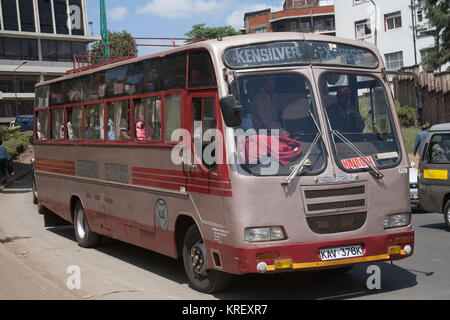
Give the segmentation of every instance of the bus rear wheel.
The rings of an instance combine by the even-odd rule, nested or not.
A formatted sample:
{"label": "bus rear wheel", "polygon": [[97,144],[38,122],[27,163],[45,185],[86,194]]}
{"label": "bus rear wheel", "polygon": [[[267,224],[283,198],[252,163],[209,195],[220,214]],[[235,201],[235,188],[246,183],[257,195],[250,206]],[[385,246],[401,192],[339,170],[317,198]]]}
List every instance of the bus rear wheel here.
{"label": "bus rear wheel", "polygon": [[231,280],[232,276],[228,274],[215,270],[208,269],[208,262],[205,247],[200,233],[196,225],[192,225],[186,232],[183,245],[183,260],[184,266],[189,282],[195,290],[205,293],[213,293],[221,291],[227,287]]}
{"label": "bus rear wheel", "polygon": [[85,212],[80,202],[78,201],[75,206],[74,213],[74,223],[75,235],[78,243],[80,247],[86,248],[90,248],[94,247],[98,245],[100,240],[100,235],[92,231],[89,225],[86,217]]}

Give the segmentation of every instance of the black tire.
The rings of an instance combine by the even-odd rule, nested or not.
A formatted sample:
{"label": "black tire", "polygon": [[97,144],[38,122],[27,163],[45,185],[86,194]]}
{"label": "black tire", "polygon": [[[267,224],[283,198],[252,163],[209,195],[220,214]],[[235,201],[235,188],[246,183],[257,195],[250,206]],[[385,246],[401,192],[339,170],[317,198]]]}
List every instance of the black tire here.
{"label": "black tire", "polygon": [[34,204],[38,204],[39,203],[38,198],[37,188],[36,185],[35,178],[33,178],[32,181],[32,188],[33,202]]}
{"label": "black tire", "polygon": [[[197,268],[202,264],[201,262],[205,263],[203,266],[207,265],[203,256],[205,251],[200,249],[203,245],[203,241],[200,233],[196,225],[192,225],[186,232],[183,245],[183,261],[185,270],[189,281],[192,287],[196,290],[205,293],[213,293],[218,292],[226,288],[233,277],[229,274],[214,270],[203,270],[199,272]],[[199,262],[195,267],[194,259]],[[193,256],[193,252],[198,253]]]}
{"label": "black tire", "polygon": [[89,225],[83,208],[80,202],[78,201],[75,206],[74,211],[74,223],[75,235],[78,243],[80,247],[87,248],[92,248],[98,245],[100,241],[100,235],[92,231]]}
{"label": "black tire", "polygon": [[444,219],[447,226],[448,230],[450,230],[450,199],[446,204],[444,210]]}

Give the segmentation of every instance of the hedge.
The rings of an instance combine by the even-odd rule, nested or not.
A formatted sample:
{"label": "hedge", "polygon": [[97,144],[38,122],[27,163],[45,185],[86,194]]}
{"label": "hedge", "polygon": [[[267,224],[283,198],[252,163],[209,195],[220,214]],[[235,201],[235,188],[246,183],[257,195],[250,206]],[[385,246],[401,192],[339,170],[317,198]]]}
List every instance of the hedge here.
{"label": "hedge", "polygon": [[13,159],[20,155],[22,153],[27,150],[32,141],[33,137],[33,131],[23,132],[17,132],[11,133],[7,127],[2,126],[0,129],[0,137],[3,141],[3,146],[5,146],[8,152],[10,157]]}

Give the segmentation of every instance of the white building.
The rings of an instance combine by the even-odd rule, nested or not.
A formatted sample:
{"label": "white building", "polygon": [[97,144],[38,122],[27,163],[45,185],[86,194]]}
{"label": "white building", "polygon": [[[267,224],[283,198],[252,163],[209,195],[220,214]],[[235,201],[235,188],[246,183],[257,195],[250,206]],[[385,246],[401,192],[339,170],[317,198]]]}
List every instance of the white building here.
{"label": "white building", "polygon": [[[411,5],[417,0],[335,0],[336,36],[345,38],[358,39],[376,44],[385,60],[387,70],[394,71],[404,66],[410,66],[422,63],[422,59],[427,53],[427,49],[433,48],[435,44],[433,36],[429,34],[430,28],[425,20],[425,16],[424,12],[412,10]],[[420,26],[415,34],[413,26]]]}
{"label": "white building", "polygon": [[100,39],[96,37],[89,37],[88,20],[86,9],[86,0],[0,0],[0,123],[8,123],[14,119],[16,115],[27,114],[32,114],[34,106],[34,85],[38,82],[60,76],[73,67],[72,58],[74,54],[86,51],[88,43]]}

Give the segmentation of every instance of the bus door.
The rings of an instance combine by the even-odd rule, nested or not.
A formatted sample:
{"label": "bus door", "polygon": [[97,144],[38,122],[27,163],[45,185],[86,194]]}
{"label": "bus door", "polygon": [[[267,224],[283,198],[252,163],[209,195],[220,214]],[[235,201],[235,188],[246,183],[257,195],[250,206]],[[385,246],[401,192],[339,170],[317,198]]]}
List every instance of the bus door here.
{"label": "bus door", "polygon": [[217,117],[219,108],[218,103],[218,97],[216,92],[210,92],[208,93],[196,93],[189,96],[188,101],[190,108],[190,125],[192,161],[189,167],[184,166],[183,170],[188,180],[188,193],[191,189],[195,204],[203,220],[205,220],[223,225],[224,223],[222,211],[223,207],[222,196],[231,192],[229,181],[224,181],[224,166],[219,164],[218,159],[223,159],[223,146],[222,131],[218,124]]}

